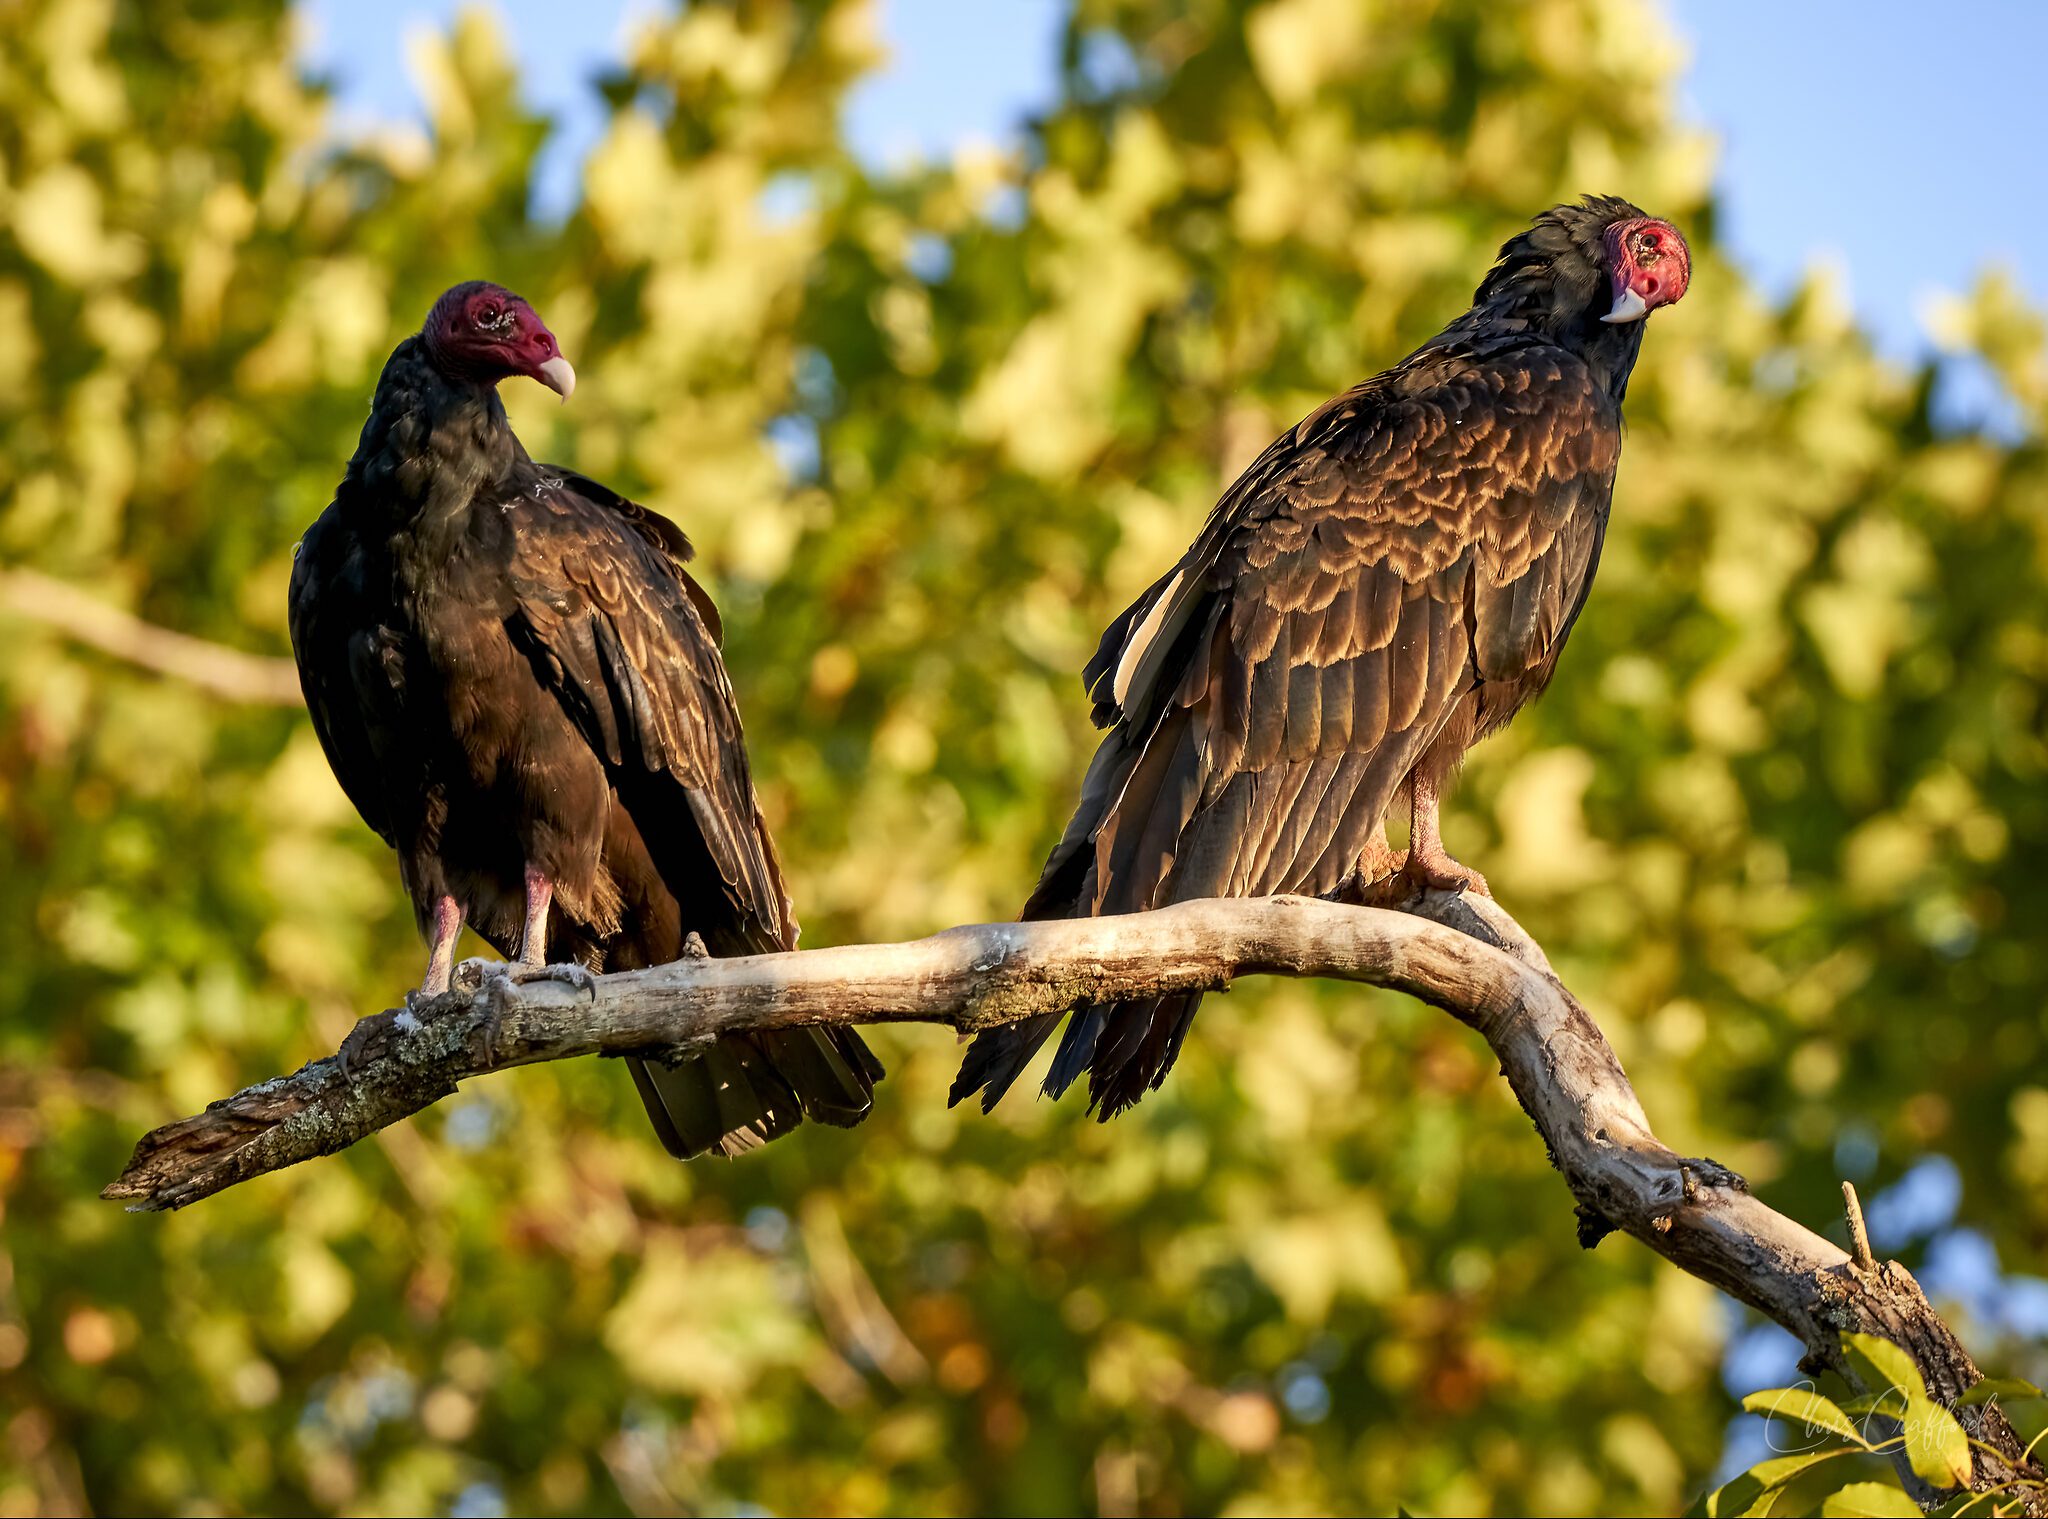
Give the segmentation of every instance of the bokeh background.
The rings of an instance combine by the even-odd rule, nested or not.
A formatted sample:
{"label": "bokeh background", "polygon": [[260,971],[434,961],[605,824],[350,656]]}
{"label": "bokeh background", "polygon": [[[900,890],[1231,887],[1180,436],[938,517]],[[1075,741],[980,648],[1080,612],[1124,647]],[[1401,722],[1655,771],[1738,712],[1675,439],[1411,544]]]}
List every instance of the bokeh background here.
{"label": "bokeh background", "polygon": [[[957,144],[887,93],[889,45],[916,60],[919,14],[843,0],[594,11],[571,46],[556,7],[430,21],[407,42],[417,104],[375,97],[398,43],[375,5],[20,0],[0,8],[0,558],[156,623],[252,654],[281,655],[290,547],[330,496],[384,356],[450,281],[490,273],[530,297],[580,369],[575,404],[507,387],[525,441],[674,515],[703,546],[763,788],[811,945],[901,937],[1014,912],[1065,817],[1092,743],[1076,675],[1102,624],[1179,552],[1226,479],[1283,425],[1438,329],[1533,210],[1589,189],[1628,194],[1692,235],[1694,288],[1649,334],[1602,577],[1549,697],[1476,757],[1446,827],[1608,1028],[1665,1139],[1739,1167],[1779,1209],[1826,1226],[1845,1175],[1866,1189],[1879,1246],[1912,1264],[1989,1370],[2048,1380],[2048,942],[2048,350],[2038,309],[2040,188],[2005,85],[2025,37],[1892,46],[1756,7],[1748,59],[1723,20],[1634,0],[1083,0],[1009,7],[937,74],[1001,129]],[[1624,1239],[1578,1251],[1566,1192],[1476,1039],[1436,1012],[1358,988],[1252,985],[1210,1003],[1169,1087],[1113,1126],[1021,1095],[991,1118],[944,1108],[956,1047],[931,1029],[878,1033],[892,1075],[862,1131],[808,1130],[738,1164],[673,1165],[648,1138],[623,1071],[593,1061],[507,1073],[350,1152],[158,1219],[96,1201],[140,1131],[314,1056],[415,980],[421,958],[389,857],[340,796],[302,713],[134,669],[22,609],[0,618],[0,1512],[1670,1512],[1759,1450],[1737,1396],[1791,1375],[1787,1339]],[[1724,157],[1699,105],[1733,69],[1759,105]],[[1804,263],[1817,241],[1875,268],[1868,288]],[[1938,99],[1883,81],[1965,70]]]}

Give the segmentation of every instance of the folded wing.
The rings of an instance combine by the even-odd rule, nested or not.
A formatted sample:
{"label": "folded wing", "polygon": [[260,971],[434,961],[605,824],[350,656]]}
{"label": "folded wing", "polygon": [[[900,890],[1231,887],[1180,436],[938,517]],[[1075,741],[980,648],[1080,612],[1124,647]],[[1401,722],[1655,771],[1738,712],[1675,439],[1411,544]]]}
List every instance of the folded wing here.
{"label": "folded wing", "polygon": [[[1027,918],[1131,912],[1202,897],[1332,892],[1356,865],[1403,781],[1456,717],[1476,739],[1546,679],[1592,580],[1620,441],[1617,409],[1577,359],[1553,347],[1521,346],[1484,361],[1403,367],[1328,403],[1270,446],[1225,495],[1187,555],[1112,625],[1083,675],[1106,735],[1084,783],[1081,803],[1024,912]],[[1176,997],[1076,1009],[1045,1083],[1055,1096],[1087,1071],[1092,1101],[1107,1118],[1158,1085],[1178,1051],[1198,998]],[[982,1034],[970,1050],[952,1094],[996,1102],[1061,1020],[1054,1016]]]}
{"label": "folded wing", "polygon": [[[648,960],[672,959],[683,953],[682,935],[695,930],[714,955],[755,954],[795,948],[798,925],[754,790],[739,715],[719,649],[715,609],[684,567],[690,545],[671,523],[571,472],[541,466],[536,485],[522,496],[511,575],[514,637],[607,767],[617,800],[644,846],[606,860],[614,872],[650,867],[661,879],[632,883],[641,895],[664,891],[678,903],[676,943],[647,947]],[[808,1028],[726,1037],[711,1049],[675,1063],[634,1061],[636,1084],[669,1150],[683,1156],[714,1148],[732,1155],[784,1133],[806,1117],[844,1126],[864,1118],[883,1069],[858,1035],[849,1029]]]}

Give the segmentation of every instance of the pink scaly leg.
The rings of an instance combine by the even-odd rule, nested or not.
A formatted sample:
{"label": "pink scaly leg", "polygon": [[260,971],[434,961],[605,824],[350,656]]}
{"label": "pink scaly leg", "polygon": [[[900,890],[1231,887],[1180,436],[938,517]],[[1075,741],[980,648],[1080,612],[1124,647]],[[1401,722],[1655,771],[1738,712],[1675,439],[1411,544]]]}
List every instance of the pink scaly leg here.
{"label": "pink scaly leg", "polygon": [[450,989],[455,947],[463,925],[463,913],[453,896],[443,894],[435,901],[432,918],[430,953],[426,971],[419,988],[419,997],[430,998],[444,994]]}
{"label": "pink scaly leg", "polygon": [[420,1028],[416,1010],[451,990],[455,946],[463,927],[463,912],[453,896],[443,894],[434,900],[430,922],[430,955],[423,980],[417,989],[406,994],[404,1007],[361,1018],[339,1047],[334,1058],[342,1078],[350,1080],[364,1052],[380,1043]]}
{"label": "pink scaly leg", "polygon": [[1383,821],[1374,831],[1361,854],[1356,870],[1357,876],[1362,883],[1369,886],[1382,882],[1399,872],[1405,863],[1405,853],[1392,849],[1385,838],[1385,826]]}
{"label": "pink scaly leg", "polygon": [[1488,897],[1491,893],[1482,875],[1448,856],[1440,836],[1438,780],[1420,768],[1412,778],[1411,835],[1405,873],[1419,887],[1455,891],[1472,891]]}
{"label": "pink scaly leg", "polygon": [[517,962],[527,968],[540,968],[547,963],[547,923],[553,895],[553,883],[536,866],[527,865],[524,872],[525,900],[525,915]]}

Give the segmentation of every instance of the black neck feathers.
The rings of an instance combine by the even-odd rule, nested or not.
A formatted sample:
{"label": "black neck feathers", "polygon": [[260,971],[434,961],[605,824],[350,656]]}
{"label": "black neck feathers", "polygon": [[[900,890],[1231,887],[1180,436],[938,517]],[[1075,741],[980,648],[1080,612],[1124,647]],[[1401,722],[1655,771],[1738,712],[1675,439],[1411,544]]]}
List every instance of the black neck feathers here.
{"label": "black neck feathers", "polygon": [[397,346],[383,370],[368,418],[343,483],[342,494],[355,508],[396,523],[428,514],[444,516],[466,510],[476,498],[501,486],[525,457],[493,385],[450,378],[428,359],[422,338],[415,334]]}

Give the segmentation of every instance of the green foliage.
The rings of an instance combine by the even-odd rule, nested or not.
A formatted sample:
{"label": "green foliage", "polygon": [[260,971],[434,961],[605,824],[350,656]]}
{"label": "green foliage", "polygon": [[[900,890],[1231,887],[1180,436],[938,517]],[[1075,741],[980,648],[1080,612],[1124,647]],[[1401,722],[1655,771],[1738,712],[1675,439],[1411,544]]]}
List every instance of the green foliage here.
{"label": "green foliage", "polygon": [[[1994,280],[1945,314],[1944,336],[1994,364],[2026,415],[2018,444],[1931,428],[1928,377],[1881,363],[1824,281],[1772,306],[1716,246],[1708,145],[1673,121],[1674,45],[1644,0],[1082,0],[1068,32],[1065,91],[1016,160],[984,151],[877,178],[838,139],[839,103],[877,56],[872,8],[849,0],[695,4],[639,33],[571,218],[539,225],[525,209],[537,144],[497,30],[475,16],[422,50],[434,130],[338,145],[289,52],[289,16],[256,0],[21,0],[0,25],[0,552],[194,635],[279,654],[290,545],[328,499],[384,355],[448,282],[487,273],[528,294],[579,367],[576,403],[507,387],[525,441],[673,514],[703,545],[764,790],[811,944],[894,937],[1014,912],[1065,817],[1093,742],[1075,677],[1103,623],[1180,552],[1225,481],[1284,425],[1437,330],[1532,211],[1587,190],[1622,192],[1686,227],[1697,251],[1692,293],[1649,334],[1602,577],[1549,698],[1475,758],[1447,827],[1607,1026],[1666,1139],[1739,1166],[1783,1209],[1817,1224],[1836,1213],[1834,1143],[1850,1127],[1874,1136],[1886,1175],[1937,1149],[1961,1168],[1970,1218],[2014,1261],[2048,1246],[2047,891],[2048,370],[2039,318]],[[0,929],[12,949],[0,996],[0,1510],[423,1512],[490,1482],[513,1511],[1414,1511],[1672,1512],[1706,1484],[1727,1417],[1715,1296],[1624,1241],[1579,1253],[1566,1194],[1474,1037],[1428,1009],[1350,988],[1257,986],[1211,1001],[1168,1088],[1112,1127],[1020,1095],[991,1119],[943,1107],[957,1049],[928,1029],[880,1035],[893,1074],[863,1131],[809,1131],[733,1166],[669,1164],[643,1131],[624,1073],[592,1061],[501,1076],[353,1151],[158,1220],[95,1201],[141,1130],[320,1053],[416,979],[421,959],[388,857],[340,797],[302,716],[227,706],[10,621],[0,644]],[[1134,63],[1112,90],[1082,62],[1116,36]],[[810,432],[818,463],[791,473],[771,439]]]}
{"label": "green foliage", "polygon": [[[2012,1513],[2022,1489],[2043,1490],[2043,1483],[2021,1479],[1984,1495],[1953,1491],[1970,1479],[1973,1442],[1950,1410],[1929,1398],[1918,1370],[1900,1346],[1873,1335],[1844,1334],[1843,1349],[1851,1371],[1866,1393],[1839,1406],[1809,1385],[1753,1393],[1743,1400],[1743,1409],[1765,1417],[1773,1455],[1703,1497],[1691,1512],[1708,1516],[1812,1514],[1854,1516],[1919,1515],[1923,1511],[1899,1483],[1895,1462],[1902,1453],[1913,1474],[1936,1494],[1951,1494],[1937,1511],[1948,1515]],[[2025,1411],[2014,1406],[2039,1401],[2043,1393],[2029,1382],[2009,1380],[1980,1382],[1960,1401],[1967,1405],[1996,1401],[2017,1423],[2026,1420]]]}

